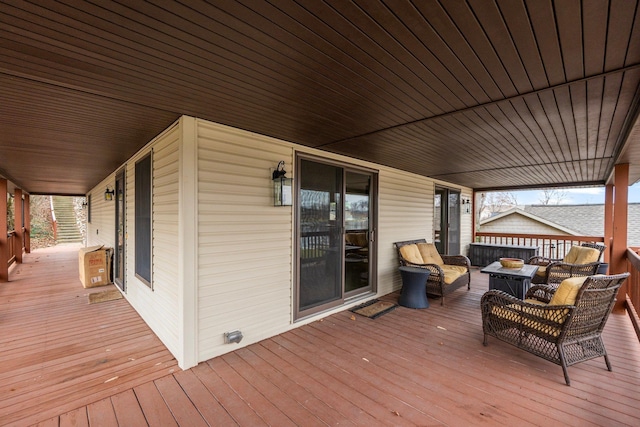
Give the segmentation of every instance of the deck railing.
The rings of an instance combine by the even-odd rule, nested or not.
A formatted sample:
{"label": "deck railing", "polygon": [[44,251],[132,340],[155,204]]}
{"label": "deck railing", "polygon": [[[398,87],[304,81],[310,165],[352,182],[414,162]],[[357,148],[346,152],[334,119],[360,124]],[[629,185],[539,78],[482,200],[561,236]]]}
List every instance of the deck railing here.
{"label": "deck railing", "polygon": [[587,242],[604,242],[603,236],[574,236],[556,235],[534,234],[501,233],[485,232],[477,232],[475,241],[478,243],[485,243],[505,245],[531,246],[540,248],[537,255],[555,259],[560,259],[564,257],[572,246],[581,244]]}
{"label": "deck railing", "polygon": [[640,248],[628,248],[627,253],[627,262],[628,270],[631,274],[627,281],[627,293],[626,297],[627,309],[635,328],[637,334],[640,340],[640,321],[637,310],[640,306]]}
{"label": "deck railing", "polygon": [[15,232],[10,230],[7,234],[8,257],[8,263],[7,261],[8,266],[10,266],[14,263],[16,258],[15,253]]}
{"label": "deck railing", "polygon": [[[475,239],[476,243],[483,243],[505,245],[530,246],[538,247],[540,256],[558,259],[564,258],[571,246],[589,242],[604,242],[604,238],[600,236],[570,236],[531,234],[503,233],[478,232]],[[640,248],[628,248],[626,255],[627,261],[627,269],[631,274],[627,282],[626,308],[633,323],[637,334],[640,340],[640,319],[637,311],[640,306]]]}

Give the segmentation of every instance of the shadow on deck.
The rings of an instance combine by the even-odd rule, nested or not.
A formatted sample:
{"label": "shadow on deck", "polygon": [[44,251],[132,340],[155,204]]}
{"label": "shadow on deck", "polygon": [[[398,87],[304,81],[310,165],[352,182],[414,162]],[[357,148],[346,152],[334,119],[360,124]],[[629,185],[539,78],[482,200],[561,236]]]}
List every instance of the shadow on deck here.
{"label": "shadow on deck", "polygon": [[[560,367],[493,339],[483,347],[479,299],[488,286],[488,277],[474,270],[471,291],[462,289],[447,297],[446,308],[433,299],[430,309],[414,310],[400,307],[374,321],[345,311],[203,363],[187,371],[181,371],[171,355],[124,299],[89,306],[86,294],[106,288],[83,289],[77,278],[77,247],[59,247],[32,252],[14,272],[9,283],[0,284],[0,425],[8,425],[179,425],[308,426],[319,425],[569,425],[638,425],[640,414],[640,347],[627,314],[611,315],[604,336],[614,371],[609,373],[602,358],[569,367],[573,386],[566,387]],[[397,293],[382,298],[397,301]]]}

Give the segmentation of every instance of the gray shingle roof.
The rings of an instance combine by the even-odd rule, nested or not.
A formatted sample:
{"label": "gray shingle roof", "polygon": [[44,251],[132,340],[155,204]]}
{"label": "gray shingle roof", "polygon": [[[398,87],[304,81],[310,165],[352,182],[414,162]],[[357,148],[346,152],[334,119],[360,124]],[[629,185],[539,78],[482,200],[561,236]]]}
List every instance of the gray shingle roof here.
{"label": "gray shingle roof", "polygon": [[[579,235],[596,236],[600,236],[604,235],[604,204],[586,204],[584,205],[530,205],[524,206],[523,210],[537,216],[567,228],[573,230]],[[627,244],[630,246],[640,246],[640,203],[630,203],[628,211],[628,240]]]}

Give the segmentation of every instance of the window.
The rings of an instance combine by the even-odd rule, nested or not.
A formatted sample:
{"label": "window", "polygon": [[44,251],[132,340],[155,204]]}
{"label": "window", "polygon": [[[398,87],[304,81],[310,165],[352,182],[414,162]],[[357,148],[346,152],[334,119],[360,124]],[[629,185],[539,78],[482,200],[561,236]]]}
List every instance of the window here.
{"label": "window", "polygon": [[152,253],[152,157],[151,153],[136,163],[135,168],[135,268],[136,276],[151,287]]}
{"label": "window", "polygon": [[92,207],[92,205],[91,200],[92,202],[91,194],[89,194],[87,198],[87,219],[88,223],[91,223]]}

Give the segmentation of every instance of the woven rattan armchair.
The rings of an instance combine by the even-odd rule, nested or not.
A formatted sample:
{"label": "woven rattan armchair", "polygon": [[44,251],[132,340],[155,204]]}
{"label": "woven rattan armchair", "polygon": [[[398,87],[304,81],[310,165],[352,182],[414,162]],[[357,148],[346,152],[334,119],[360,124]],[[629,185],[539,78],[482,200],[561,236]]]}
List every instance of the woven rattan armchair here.
{"label": "woven rattan armchair", "polygon": [[524,301],[501,291],[491,290],[485,293],[481,299],[484,340],[483,344],[488,346],[488,337],[492,336],[554,363],[562,366],[566,384],[571,385],[567,368],[577,363],[603,356],[608,370],[612,370],[601,335],[606,322],[615,302],[618,289],[630,273],[609,276],[601,275],[585,277],[575,277],[567,279],[557,288],[547,285],[535,285],[530,288]]}
{"label": "woven rattan armchair", "polygon": [[[577,276],[588,276],[596,274],[600,266],[600,258],[606,246],[598,243],[583,243],[578,247],[572,248],[564,259],[553,259],[539,256],[535,256],[529,259],[528,264],[537,265],[540,267],[537,273],[531,281],[535,284],[552,284],[557,285],[561,283],[564,279]],[[583,263],[581,262],[577,263],[571,262],[580,256],[575,254],[580,251],[586,254],[584,256],[594,261]]]}
{"label": "woven rattan armchair", "polygon": [[[397,242],[393,243],[397,251],[400,266],[407,266],[424,268],[429,270],[430,274],[427,283],[427,293],[428,295],[441,297],[441,305],[444,305],[445,296],[458,289],[466,285],[468,290],[470,289],[470,261],[465,255],[440,255],[432,244],[427,244],[425,239],[418,239],[406,241]],[[427,258],[426,262],[418,262],[414,259],[409,261],[403,254],[404,250],[402,248],[411,245],[424,245],[420,248],[423,252],[426,246],[433,256],[425,256]]]}

